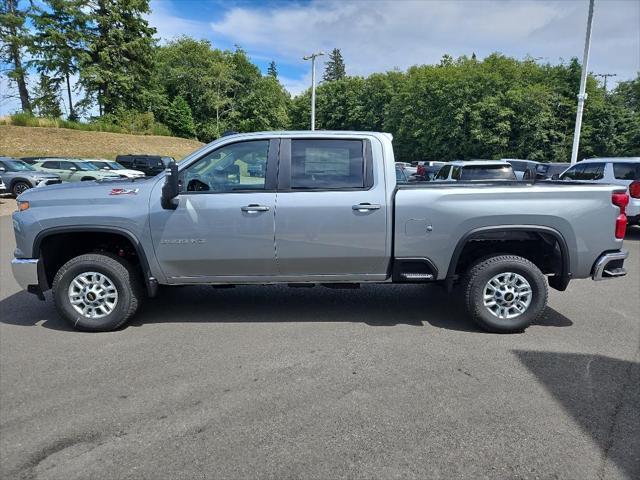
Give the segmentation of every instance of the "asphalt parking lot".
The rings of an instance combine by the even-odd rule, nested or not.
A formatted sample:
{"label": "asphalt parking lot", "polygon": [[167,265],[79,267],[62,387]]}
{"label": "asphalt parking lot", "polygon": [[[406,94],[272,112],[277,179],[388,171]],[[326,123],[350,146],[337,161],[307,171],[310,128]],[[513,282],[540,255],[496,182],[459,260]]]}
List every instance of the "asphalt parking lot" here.
{"label": "asphalt parking lot", "polygon": [[130,326],[117,332],[93,334],[72,331],[57,317],[50,298],[45,303],[20,290],[11,275],[9,264],[14,245],[10,216],[0,217],[0,477],[32,479],[291,478],[530,478],[593,479],[640,478],[640,230],[631,231],[626,246],[630,251],[627,278],[610,282],[574,281],[566,293],[551,291],[547,315],[521,335],[494,335],[481,332],[467,321],[456,299],[434,286],[369,286],[359,290],[291,289],[268,286],[216,290],[205,287],[165,289],[159,299],[149,300]]}

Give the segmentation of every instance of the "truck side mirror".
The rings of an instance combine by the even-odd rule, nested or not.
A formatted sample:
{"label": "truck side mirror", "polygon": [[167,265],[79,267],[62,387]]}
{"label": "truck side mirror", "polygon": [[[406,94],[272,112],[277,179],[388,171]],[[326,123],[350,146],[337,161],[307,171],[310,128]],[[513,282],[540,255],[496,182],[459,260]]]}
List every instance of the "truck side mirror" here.
{"label": "truck side mirror", "polygon": [[552,175],[551,179],[554,180],[558,180],[560,179],[560,175],[559,174],[556,174]]}
{"label": "truck side mirror", "polygon": [[161,206],[165,209],[177,209],[177,203],[175,200],[179,193],[179,178],[178,167],[175,161],[171,161],[168,165],[165,171],[165,182],[162,188]]}
{"label": "truck side mirror", "polygon": [[4,172],[7,170],[2,166],[0,166],[0,172]]}

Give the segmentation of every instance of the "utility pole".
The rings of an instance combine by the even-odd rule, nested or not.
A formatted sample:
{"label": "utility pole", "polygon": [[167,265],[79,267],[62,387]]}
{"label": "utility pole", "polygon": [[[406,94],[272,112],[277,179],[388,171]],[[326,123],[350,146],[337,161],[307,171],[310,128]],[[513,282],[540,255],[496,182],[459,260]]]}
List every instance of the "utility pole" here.
{"label": "utility pole", "polygon": [[610,77],[614,77],[618,75],[616,74],[609,73],[605,73],[603,74],[595,74],[592,76],[597,77],[601,77],[605,80],[603,80],[605,92],[606,95],[607,89],[607,79]]}
{"label": "utility pole", "polygon": [[577,108],[576,119],[571,158],[571,164],[575,164],[577,160],[580,137],[581,128],[584,105],[587,95],[585,92],[586,86],[586,79],[588,71],[588,63],[590,50],[592,26],[593,20],[594,0],[590,0],[589,3],[587,26],[581,76]]}
{"label": "utility pole", "polygon": [[316,52],[304,57],[303,56],[303,60],[312,60],[312,87],[311,110],[311,131],[315,131],[315,102],[316,92],[315,69],[315,63],[316,57],[321,56],[326,54],[323,52]]}

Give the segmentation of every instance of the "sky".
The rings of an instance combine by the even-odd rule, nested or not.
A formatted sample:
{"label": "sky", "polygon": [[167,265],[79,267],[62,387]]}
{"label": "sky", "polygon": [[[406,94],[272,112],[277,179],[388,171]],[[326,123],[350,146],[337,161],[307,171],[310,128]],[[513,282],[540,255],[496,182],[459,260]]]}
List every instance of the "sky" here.
{"label": "sky", "polygon": [[[215,48],[230,49],[239,44],[265,73],[270,60],[276,61],[281,82],[294,96],[310,86],[310,65],[301,58],[312,52],[341,49],[349,75],[363,75],[395,69],[403,70],[413,65],[437,63],[445,53],[455,57],[474,53],[481,59],[495,51],[517,58],[532,57],[540,62],[558,63],[576,57],[582,60],[589,0],[319,0],[301,1],[265,0],[151,0],[150,24],[157,29],[157,36],[162,42],[183,35],[210,40]],[[589,70],[594,73],[616,73],[609,81],[610,88],[618,81],[634,78],[640,70],[640,0],[596,0]],[[0,115],[15,110],[15,102],[0,102]],[[7,90],[6,80],[0,80],[0,90]],[[323,69],[323,61],[317,66],[320,74]]]}

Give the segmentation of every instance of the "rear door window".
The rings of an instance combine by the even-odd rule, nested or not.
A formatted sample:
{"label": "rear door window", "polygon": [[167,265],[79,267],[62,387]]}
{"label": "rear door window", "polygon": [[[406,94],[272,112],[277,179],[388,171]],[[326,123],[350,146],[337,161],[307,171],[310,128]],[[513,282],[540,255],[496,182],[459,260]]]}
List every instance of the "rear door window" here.
{"label": "rear door window", "polygon": [[43,168],[54,169],[60,169],[60,162],[58,161],[45,161],[47,162],[43,162],[42,166]]}
{"label": "rear door window", "polygon": [[614,178],[621,180],[640,180],[640,163],[630,163],[615,162],[613,164]]}
{"label": "rear door window", "polygon": [[364,188],[365,169],[364,144],[363,140],[346,140],[311,139],[307,140],[291,140],[291,189],[341,189]]}
{"label": "rear door window", "polygon": [[582,172],[580,180],[598,180],[603,178],[604,167],[604,163],[591,163],[587,164]]}
{"label": "rear door window", "polygon": [[435,180],[445,180],[447,179],[449,175],[449,171],[451,170],[451,166],[450,165],[446,165],[441,168],[438,172],[435,178]]}
{"label": "rear door window", "polygon": [[569,169],[562,175],[561,175],[560,179],[565,180],[577,180],[581,179],[581,177],[584,171],[585,165],[575,165]]}
{"label": "rear door window", "polygon": [[71,170],[71,168],[75,166],[72,162],[66,161],[62,161],[58,163],[60,164],[59,168],[63,170]]}
{"label": "rear door window", "polygon": [[149,160],[146,158],[139,158],[141,157],[137,158],[134,161],[135,166],[144,167],[148,167],[149,165]]}

